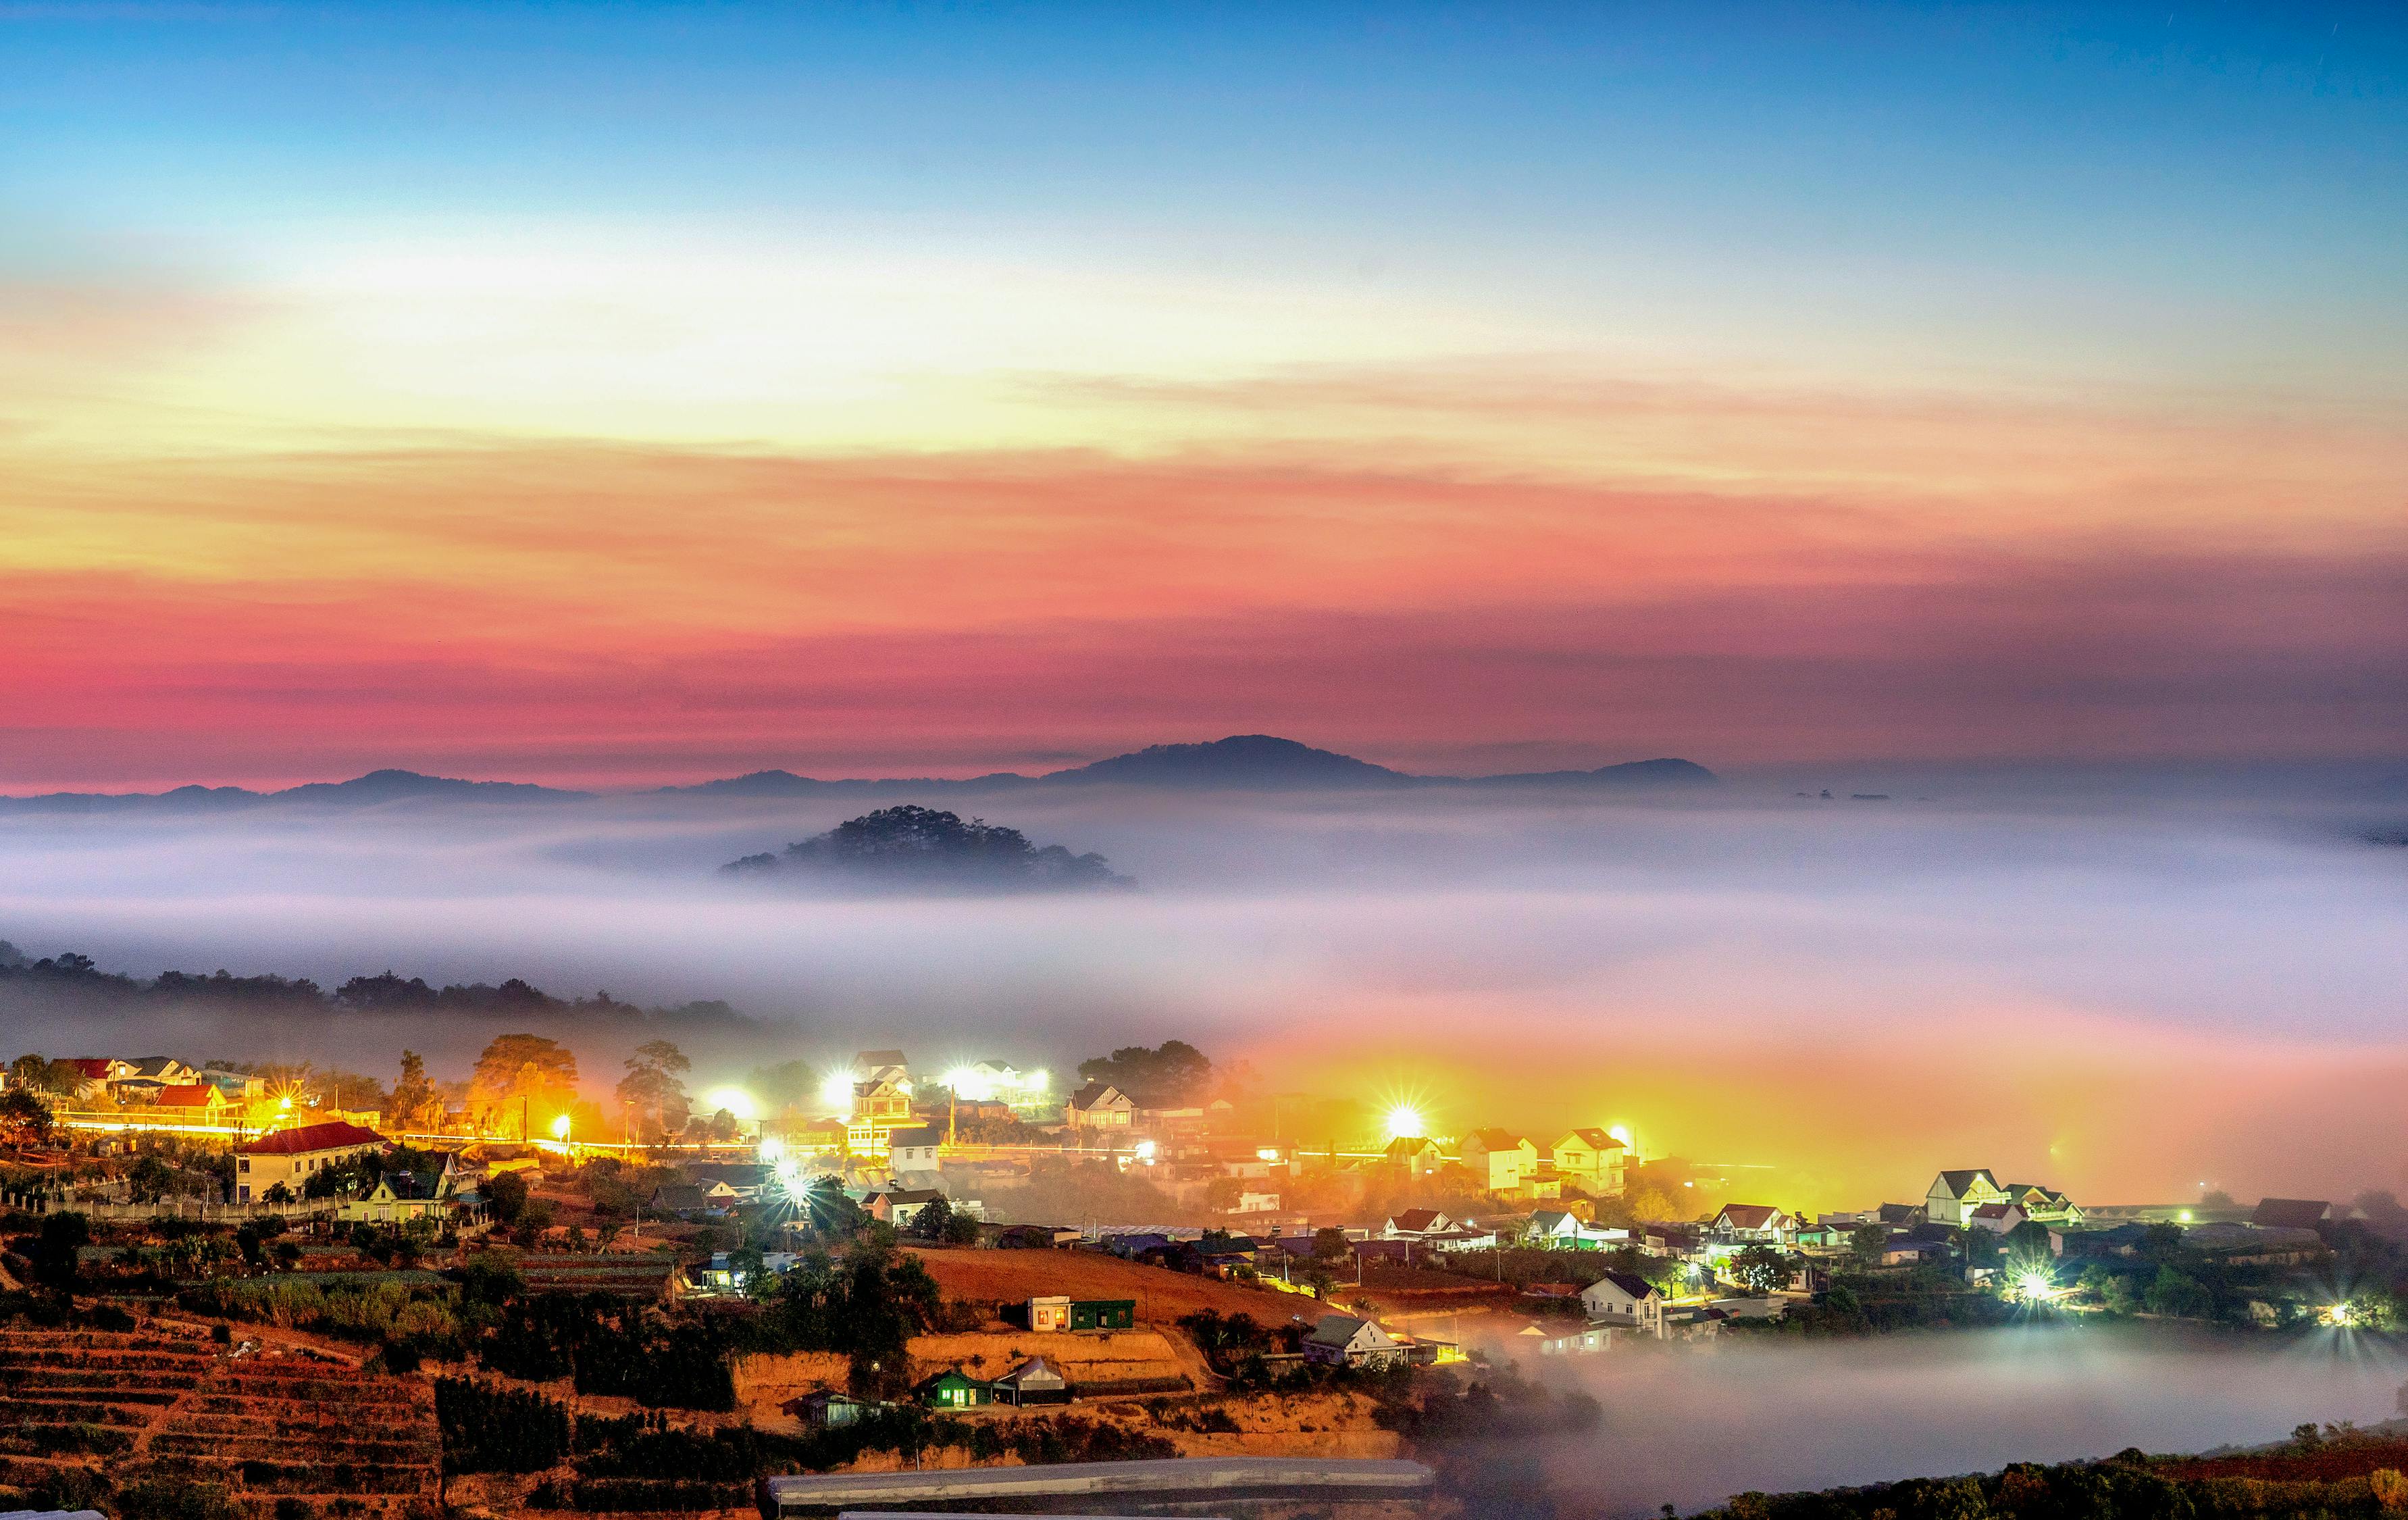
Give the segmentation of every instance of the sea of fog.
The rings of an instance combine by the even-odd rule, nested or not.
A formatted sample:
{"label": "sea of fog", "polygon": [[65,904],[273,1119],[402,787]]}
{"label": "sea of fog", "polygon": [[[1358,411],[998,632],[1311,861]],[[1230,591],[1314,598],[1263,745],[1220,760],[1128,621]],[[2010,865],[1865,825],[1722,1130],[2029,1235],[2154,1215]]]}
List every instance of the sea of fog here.
{"label": "sea of fog", "polygon": [[2325,1331],[2294,1340],[2149,1326],[2045,1326],[1825,1342],[1732,1338],[1711,1353],[1612,1354],[1564,1366],[1604,1407],[1599,1427],[1546,1452],[1545,1475],[1566,1515],[1652,1516],[1667,1502],[1687,1513],[1745,1491],[1808,1490],[1905,1478],[1994,1470],[2011,1462],[2092,1459],[2129,1447],[2172,1454],[2280,1441],[2301,1422],[2372,1424],[2396,1417],[2408,1364],[2398,1346],[2371,1336]]}
{"label": "sea of fog", "polygon": [[[1792,1203],[1917,1197],[1938,1165],[1993,1165],[2103,1199],[2408,1187],[2394,1091],[2408,1073],[2399,988],[2408,982],[2408,852],[2367,843],[2408,804],[2133,790],[1959,786],[1912,778],[1886,802],[1825,801],[1807,779],[1655,799],[1553,794],[1197,795],[1062,788],[938,801],[1110,859],[1142,888],[1102,896],[849,899],[746,887],[716,874],[719,863],[815,833],[872,803],[736,801],[655,796],[530,806],[282,807],[233,814],[0,812],[0,936],[38,955],[72,948],[140,976],[170,968],[340,978],[389,968],[438,982],[523,977],[550,991],[667,1003],[725,998],[757,1022],[693,1039],[700,1081],[737,1077],[754,1064],[900,1044],[924,1068],[992,1054],[1060,1071],[1111,1045],[1182,1037],[1279,1084],[1379,1099],[1409,1093],[1440,1126],[1633,1123],[1648,1145],[1726,1163]],[[64,1024],[17,1008],[0,1036],[10,1048],[129,1047],[389,1068],[401,1043],[459,1067],[495,1031],[476,1021],[208,1022],[164,1009],[125,1028]],[[597,1029],[581,1056],[610,1072],[635,1036]]]}

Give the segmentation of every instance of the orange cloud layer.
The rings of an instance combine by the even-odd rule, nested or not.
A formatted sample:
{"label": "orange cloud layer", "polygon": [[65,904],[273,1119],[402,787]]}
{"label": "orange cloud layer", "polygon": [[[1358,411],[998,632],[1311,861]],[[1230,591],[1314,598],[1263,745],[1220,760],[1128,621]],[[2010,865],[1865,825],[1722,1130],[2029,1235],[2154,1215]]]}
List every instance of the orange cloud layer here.
{"label": "orange cloud layer", "polygon": [[[956,770],[1242,728],[1287,728],[1404,763],[1480,764],[1480,742],[1533,742],[1551,764],[1670,751],[1718,762],[1835,755],[2366,753],[2408,738],[2397,695],[2408,664],[2408,538],[2379,468],[2400,446],[2345,418],[2205,429],[2022,404],[1870,402],[1476,375],[1452,402],[1423,377],[1296,378],[1142,403],[1308,414],[1346,436],[1126,459],[1091,451],[817,457],[601,444],[459,441],[268,455],[102,458],[17,449],[0,517],[0,694],[16,716],[7,784],[286,779],[393,762],[594,782],[682,778],[739,766]],[[1588,422],[1623,455],[1654,439],[1649,467],[1498,468]],[[1398,429],[1425,413],[1443,420],[1383,450],[1367,415]]]}

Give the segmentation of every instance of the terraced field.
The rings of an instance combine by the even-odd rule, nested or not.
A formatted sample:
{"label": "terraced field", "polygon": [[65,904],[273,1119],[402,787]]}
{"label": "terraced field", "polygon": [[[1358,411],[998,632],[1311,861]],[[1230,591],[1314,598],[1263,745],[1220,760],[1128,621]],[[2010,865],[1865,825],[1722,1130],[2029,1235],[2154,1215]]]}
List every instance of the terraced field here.
{"label": "terraced field", "polygon": [[219,1484],[255,1520],[294,1513],[371,1520],[401,1520],[429,1508],[437,1493],[439,1445],[430,1389],[423,1382],[366,1374],[341,1363],[270,1349],[236,1351],[214,1345],[199,1333],[155,1322],[127,1332],[0,1327],[0,1484],[22,1492],[62,1465],[97,1470],[118,1486],[150,1479]]}

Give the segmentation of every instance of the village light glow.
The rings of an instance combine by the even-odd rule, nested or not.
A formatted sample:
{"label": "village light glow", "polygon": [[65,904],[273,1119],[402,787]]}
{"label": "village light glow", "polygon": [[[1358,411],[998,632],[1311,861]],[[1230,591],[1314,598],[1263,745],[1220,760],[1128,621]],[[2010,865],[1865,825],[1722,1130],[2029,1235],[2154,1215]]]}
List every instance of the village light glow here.
{"label": "village light glow", "polygon": [[752,1096],[742,1089],[732,1086],[724,1086],[710,1090],[705,1097],[704,1103],[713,1112],[724,1111],[739,1121],[750,1121],[757,1115],[757,1107]]}
{"label": "village light glow", "polygon": [[2023,1298],[2030,1301],[2044,1301],[2054,1297],[2057,1291],[2056,1284],[2047,1274],[2036,1271],[2022,1273],[2016,1280],[2018,1288]]}
{"label": "village light glow", "polygon": [[1400,1104],[1391,1108],[1384,1116],[1383,1126],[1386,1137],[1390,1140],[1425,1138],[1426,1132],[1426,1121],[1417,1108],[1410,1104]]}
{"label": "village light glow", "polygon": [[571,1118],[566,1112],[556,1116],[552,1123],[551,1129],[552,1136],[557,1140],[566,1140],[569,1136],[571,1126]]}

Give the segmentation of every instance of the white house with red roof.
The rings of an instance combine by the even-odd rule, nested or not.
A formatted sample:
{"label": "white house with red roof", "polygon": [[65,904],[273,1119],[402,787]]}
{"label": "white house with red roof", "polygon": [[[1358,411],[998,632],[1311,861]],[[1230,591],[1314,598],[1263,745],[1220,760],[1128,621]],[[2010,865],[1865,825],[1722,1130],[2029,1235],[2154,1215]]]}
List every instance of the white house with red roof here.
{"label": "white house with red roof", "polygon": [[337,1120],[280,1130],[235,1148],[236,1201],[246,1203],[264,1200],[266,1194],[280,1183],[296,1198],[310,1175],[385,1146],[385,1139],[375,1130]]}

